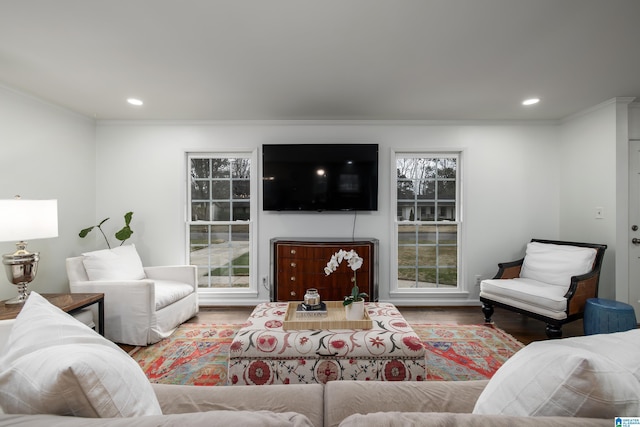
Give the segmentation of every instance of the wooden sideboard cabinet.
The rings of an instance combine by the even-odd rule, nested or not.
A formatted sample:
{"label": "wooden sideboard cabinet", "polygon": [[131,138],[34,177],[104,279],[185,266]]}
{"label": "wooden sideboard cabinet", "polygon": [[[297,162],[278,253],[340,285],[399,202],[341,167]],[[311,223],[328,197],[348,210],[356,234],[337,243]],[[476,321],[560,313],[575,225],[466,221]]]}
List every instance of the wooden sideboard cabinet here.
{"label": "wooden sideboard cabinet", "polygon": [[333,254],[342,248],[347,251],[354,249],[363,260],[363,266],[356,271],[357,282],[361,292],[367,292],[370,301],[376,301],[378,297],[378,239],[343,240],[339,239],[324,240],[312,239],[295,240],[279,238],[271,240],[271,257],[273,276],[272,301],[302,301],[306,290],[310,288],[317,288],[322,301],[340,301],[351,292],[353,272],[349,267],[347,262],[343,261],[335,272],[328,276],[324,273],[324,269]]}

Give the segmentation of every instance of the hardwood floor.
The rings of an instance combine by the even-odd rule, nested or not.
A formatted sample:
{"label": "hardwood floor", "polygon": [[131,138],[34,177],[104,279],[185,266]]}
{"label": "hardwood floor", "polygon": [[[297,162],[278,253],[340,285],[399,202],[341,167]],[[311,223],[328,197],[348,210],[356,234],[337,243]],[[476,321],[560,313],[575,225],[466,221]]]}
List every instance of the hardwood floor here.
{"label": "hardwood floor", "polygon": [[[469,324],[482,324],[484,320],[480,306],[473,307],[397,307],[409,323]],[[492,319],[496,326],[511,335],[522,343],[527,344],[534,341],[546,340],[545,323],[497,307]],[[192,323],[242,323],[248,318],[254,307],[201,307],[200,313],[187,322]],[[563,337],[578,336],[583,335],[583,323],[581,319],[570,323],[563,327]]]}

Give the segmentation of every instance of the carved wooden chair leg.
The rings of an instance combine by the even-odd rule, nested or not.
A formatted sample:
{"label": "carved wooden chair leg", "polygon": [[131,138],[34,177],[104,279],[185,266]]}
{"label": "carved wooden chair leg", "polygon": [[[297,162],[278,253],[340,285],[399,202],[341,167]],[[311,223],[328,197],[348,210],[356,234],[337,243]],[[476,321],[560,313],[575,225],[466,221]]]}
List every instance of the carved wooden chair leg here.
{"label": "carved wooden chair leg", "polygon": [[486,303],[483,302],[482,310],[484,314],[485,319],[484,319],[486,323],[491,323],[491,318],[494,312],[494,308],[493,305]]}

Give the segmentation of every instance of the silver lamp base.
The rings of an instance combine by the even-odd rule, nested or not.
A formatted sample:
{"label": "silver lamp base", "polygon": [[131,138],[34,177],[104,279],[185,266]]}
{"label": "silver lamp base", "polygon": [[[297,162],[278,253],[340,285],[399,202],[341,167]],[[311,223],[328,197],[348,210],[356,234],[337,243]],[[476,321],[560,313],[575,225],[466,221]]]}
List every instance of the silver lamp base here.
{"label": "silver lamp base", "polygon": [[3,263],[5,266],[7,277],[10,282],[18,287],[18,296],[5,302],[5,304],[21,304],[27,301],[29,292],[26,286],[35,279],[39,260],[39,253],[31,253],[26,251],[24,241],[18,244],[18,249],[15,253],[3,255]]}

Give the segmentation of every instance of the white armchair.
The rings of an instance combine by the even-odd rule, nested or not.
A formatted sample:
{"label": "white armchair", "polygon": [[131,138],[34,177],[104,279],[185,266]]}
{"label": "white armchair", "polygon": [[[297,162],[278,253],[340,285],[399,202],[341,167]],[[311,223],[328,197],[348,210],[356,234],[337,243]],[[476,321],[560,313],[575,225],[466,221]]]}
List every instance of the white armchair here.
{"label": "white armchair", "polygon": [[[104,305],[105,337],[118,343],[143,346],[154,343],[171,335],[178,326],[198,313],[197,280],[196,275],[197,267],[188,265],[152,267],[142,267],[134,247],[133,250],[140,266],[140,274],[131,276],[140,278],[132,279],[118,278],[118,274],[96,274],[95,263],[86,269],[87,258],[92,254],[105,253],[110,256],[121,249],[117,249],[90,253],[66,259],[67,274],[69,279],[71,292],[84,293],[96,292],[105,294]],[[102,267],[122,264],[122,258],[108,260]],[[131,275],[131,269],[124,265],[125,276]],[[132,244],[127,251],[130,256]]]}

